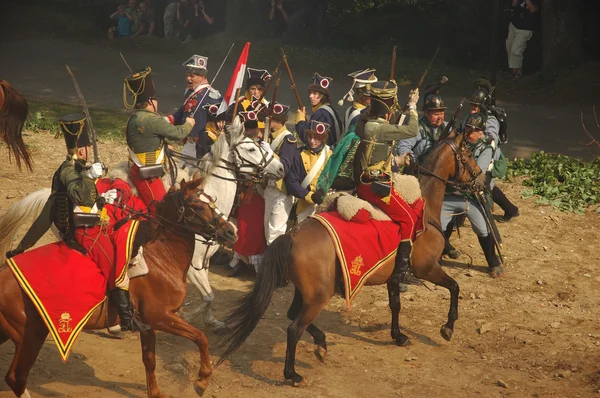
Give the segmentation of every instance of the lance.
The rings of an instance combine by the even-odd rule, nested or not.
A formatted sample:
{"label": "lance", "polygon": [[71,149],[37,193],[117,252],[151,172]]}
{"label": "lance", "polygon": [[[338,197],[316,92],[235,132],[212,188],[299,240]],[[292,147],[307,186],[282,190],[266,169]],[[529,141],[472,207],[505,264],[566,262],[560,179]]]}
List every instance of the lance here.
{"label": "lance", "polygon": [[75,88],[80,102],[84,110],[85,115],[87,123],[89,127],[89,132],[92,143],[94,159],[94,163],[98,163],[100,161],[99,157],[95,131],[92,122],[89,110],[86,103],[78,83],[74,75],[68,65],[65,65],[68,73],[71,78]]}
{"label": "lance", "polygon": [[395,76],[395,71],[397,55],[397,47],[395,44],[393,47],[392,56],[391,69],[390,76],[390,80],[394,80]]}
{"label": "lance", "polygon": [[132,69],[126,60],[123,54],[120,51],[120,56],[125,64],[127,68],[128,68],[130,73],[133,73],[133,70]]}

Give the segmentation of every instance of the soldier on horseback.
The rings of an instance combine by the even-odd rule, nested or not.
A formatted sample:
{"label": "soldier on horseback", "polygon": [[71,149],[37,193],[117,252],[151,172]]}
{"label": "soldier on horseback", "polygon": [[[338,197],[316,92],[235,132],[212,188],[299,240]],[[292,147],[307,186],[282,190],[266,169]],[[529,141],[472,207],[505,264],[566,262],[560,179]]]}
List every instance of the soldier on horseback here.
{"label": "soldier on horseback", "polygon": [[418,90],[410,91],[408,101],[410,114],[408,124],[401,126],[389,123],[392,115],[399,107],[397,99],[397,84],[392,81],[379,81],[370,86],[371,102],[367,121],[360,121],[357,127],[357,133],[361,140],[355,159],[355,179],[358,183],[356,191],[359,197],[379,207],[395,222],[400,223],[401,241],[398,248],[394,270],[390,279],[406,284],[421,284],[421,282],[409,273],[409,264],[417,217],[415,212],[396,191],[393,186],[391,173],[392,147],[394,141],[408,139],[418,136],[418,117],[416,106],[419,96]]}
{"label": "soldier on horseback", "polygon": [[207,121],[205,131],[200,136],[197,143],[197,157],[202,158],[205,154],[209,153],[211,147],[225,130],[226,120],[226,112],[219,113],[219,106],[215,104],[207,104],[203,107],[207,114]]}
{"label": "soldier on horseback", "polygon": [[344,115],[343,134],[345,134],[349,130],[351,126],[357,124],[361,115],[370,104],[369,89],[369,85],[378,81],[375,75],[375,69],[368,69],[352,72],[348,76],[353,78],[353,84],[351,88],[338,103],[341,106],[345,100],[353,102],[351,106],[347,108]]}
{"label": "soldier on horseback", "polygon": [[133,94],[134,106],[135,111],[128,120],[126,130],[126,136],[131,163],[131,176],[142,200],[148,206],[154,201],[161,201],[166,193],[163,183],[161,179],[165,172],[164,165],[166,158],[166,139],[177,141],[185,138],[192,130],[196,123],[194,117],[186,117],[184,125],[173,126],[157,113],[158,109],[158,102],[150,68],[146,68],[127,76],[124,83],[125,89]]}
{"label": "soldier on horseback", "polygon": [[[60,126],[64,136],[68,153],[67,157],[53,176],[52,185],[52,193],[40,215],[30,228],[16,249],[7,253],[6,257],[11,258],[34,246],[53,223],[57,227],[64,242],[71,248],[89,256],[96,264],[107,281],[110,299],[116,303],[122,330],[134,330],[133,319],[137,328],[147,328],[133,312],[127,287],[123,285],[115,286],[122,280],[132,253],[132,247],[139,247],[147,240],[146,233],[136,234],[139,222],[130,220],[122,224],[116,232],[112,227],[117,223],[115,205],[107,212],[108,205],[113,205],[121,193],[116,189],[108,189],[100,195],[97,188],[98,180],[103,175],[104,167],[101,163],[94,163],[88,166],[88,158],[92,152],[91,145],[84,114],[72,114],[60,118]],[[122,270],[120,275],[116,274],[116,267]]]}

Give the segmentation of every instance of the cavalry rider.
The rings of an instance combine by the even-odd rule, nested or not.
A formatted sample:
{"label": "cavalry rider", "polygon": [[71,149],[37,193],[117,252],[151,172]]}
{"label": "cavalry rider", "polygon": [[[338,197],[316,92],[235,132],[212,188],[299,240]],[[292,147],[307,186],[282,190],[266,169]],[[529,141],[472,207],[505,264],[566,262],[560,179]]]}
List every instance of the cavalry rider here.
{"label": "cavalry rider", "polygon": [[[286,232],[287,222],[293,206],[294,200],[293,196],[288,195],[283,178],[277,181],[269,180],[269,181],[264,193],[265,205],[265,216],[264,223],[266,243],[268,246],[279,236]],[[272,107],[269,126],[270,132],[268,136],[268,141],[271,150],[280,160],[284,168],[284,176],[288,173],[297,149],[297,139],[286,127],[286,123],[288,119],[289,106],[279,103],[275,103]]]}
{"label": "cavalry rider", "polygon": [[324,195],[321,190],[315,197],[316,188],[319,177],[328,160],[332,153],[332,151],[327,143],[332,132],[330,126],[323,122],[312,120],[310,123],[310,127],[305,130],[305,145],[294,152],[293,160],[290,168],[284,179],[288,193],[298,198],[297,209],[297,222],[299,223],[316,212],[317,203],[321,203]]}
{"label": "cavalry rider", "polygon": [[[390,118],[399,107],[397,97],[397,84],[392,81],[378,81],[370,86],[371,102],[366,123],[362,119],[358,124],[356,132],[361,140],[355,159],[355,169],[358,175],[354,178],[358,183],[356,191],[359,197],[377,206],[389,216],[392,220],[400,225],[401,240],[397,252],[394,270],[389,280],[405,284],[423,284],[409,272],[410,255],[412,248],[412,241],[418,216],[415,212],[394,189],[391,180],[392,146],[394,141],[409,139],[418,136],[418,117],[416,106],[419,96],[418,89],[411,91],[408,96],[409,114],[408,124],[399,126],[395,124],[390,124]],[[418,204],[423,205],[420,199]]]}
{"label": "cavalry rider", "polygon": [[425,98],[423,106],[424,115],[419,119],[418,126],[418,133],[416,137],[408,139],[402,140],[398,143],[398,153],[405,158],[407,154],[417,161],[422,162],[428,153],[438,140],[445,128],[447,123],[444,121],[446,105],[439,93],[430,93]]}
{"label": "cavalry rider", "polygon": [[211,147],[225,130],[226,120],[226,112],[219,113],[219,106],[214,104],[207,104],[203,107],[207,114],[208,121],[204,132],[200,136],[197,143],[197,154],[198,158],[202,158],[205,154],[210,153]]}
{"label": "cavalry rider", "polygon": [[[247,68],[248,77],[246,83],[246,91],[244,95],[238,99],[238,106],[237,110],[238,114],[245,112],[255,111],[255,115],[258,117],[257,124],[258,129],[261,131],[261,134],[265,134],[264,129],[265,131],[264,109],[270,105],[264,96],[259,106],[258,102],[263,95],[267,81],[269,81],[272,77],[267,70],[261,69]],[[231,104],[228,114],[232,114],[235,104]]]}
{"label": "cavalry rider", "polygon": [[[483,251],[490,269],[499,276],[503,271],[500,260],[495,252],[495,247],[494,238],[488,228],[485,218],[484,211],[474,199],[469,197],[465,197],[460,193],[446,193],[442,207],[441,222],[442,228],[446,230],[451,221],[454,214],[465,214],[471,224],[473,231],[477,234],[480,245]],[[467,141],[467,146],[471,151],[479,166],[483,171],[488,170],[493,158],[493,149],[484,132],[486,127],[485,116],[481,113],[469,114],[465,123],[465,138]]]}
{"label": "cavalry rider", "polygon": [[316,73],[314,73],[313,82],[308,88],[309,98],[312,108],[312,113],[307,123],[306,118],[306,108],[298,109],[296,117],[296,131],[301,141],[306,144],[306,136],[305,131],[311,127],[311,122],[316,121],[323,122],[331,127],[331,132],[329,136],[327,144],[332,147],[341,139],[343,126],[337,113],[330,104],[330,93],[328,89],[330,84],[333,79],[329,77],[323,77]]}
{"label": "cavalry rider", "polygon": [[195,119],[188,116],[182,125],[173,126],[158,114],[158,104],[150,67],[145,68],[126,77],[125,82],[125,89],[134,94],[134,112],[128,119],[126,131],[126,136],[131,162],[131,176],[141,198],[148,207],[152,201],[161,201],[166,193],[161,177],[163,176],[165,171],[164,166],[167,149],[165,139],[176,141],[185,138],[193,129],[197,123]]}
{"label": "cavalry rider", "polygon": [[208,117],[204,106],[208,104],[214,104],[219,105],[222,100],[221,94],[215,89],[210,86],[207,77],[207,66],[208,58],[198,55],[194,55],[181,65],[186,67],[186,74],[187,88],[185,94],[186,98],[183,104],[176,112],[171,115],[167,116],[167,120],[174,125],[182,125],[186,122],[187,118],[194,118],[196,123],[193,127],[188,137],[182,150],[182,154],[195,158],[197,157],[197,141],[204,132]]}
{"label": "cavalry rider", "polygon": [[[504,157],[499,146],[501,142],[500,137],[500,132],[501,128],[500,123],[492,111],[492,102],[491,93],[493,89],[491,83],[484,79],[480,79],[477,84],[477,88],[471,96],[471,100],[469,102],[471,114],[479,112],[486,114],[487,118],[485,133],[492,141],[492,145],[494,150],[494,162],[500,162],[504,161]],[[520,215],[518,207],[514,205],[498,187],[494,186],[492,190],[492,200],[499,205],[505,213],[499,222],[507,222]]]}
{"label": "cavalry rider", "polygon": [[[134,331],[133,317],[136,318],[135,328],[148,329],[133,312],[127,287],[122,284],[131,255],[129,244],[134,236],[134,247],[140,247],[146,240],[147,233],[138,234],[138,221],[128,221],[116,231],[112,229],[117,220],[117,216],[123,216],[122,212],[113,205],[118,196],[129,194],[118,193],[117,189],[110,189],[100,195],[97,189],[98,179],[102,177],[104,168],[100,162],[87,166],[92,149],[84,114],[73,114],[62,117],[59,123],[65,139],[67,150],[67,157],[54,174],[52,181],[52,192],[41,214],[32,225],[16,249],[7,253],[7,259],[17,255],[34,246],[53,223],[59,231],[62,239],[68,247],[90,257],[98,267],[105,278],[109,289],[109,298],[116,304],[123,331]],[[135,208],[142,209],[143,205],[137,201]],[[123,182],[125,190],[129,187]]]}
{"label": "cavalry rider", "polygon": [[353,84],[351,88],[338,103],[341,107],[345,99],[354,103],[347,109],[344,116],[343,133],[344,135],[349,130],[351,126],[357,124],[360,116],[369,105],[370,103],[369,90],[369,85],[377,81],[378,80],[375,74],[376,69],[366,69],[364,70],[356,71],[349,74],[348,76],[353,78]]}

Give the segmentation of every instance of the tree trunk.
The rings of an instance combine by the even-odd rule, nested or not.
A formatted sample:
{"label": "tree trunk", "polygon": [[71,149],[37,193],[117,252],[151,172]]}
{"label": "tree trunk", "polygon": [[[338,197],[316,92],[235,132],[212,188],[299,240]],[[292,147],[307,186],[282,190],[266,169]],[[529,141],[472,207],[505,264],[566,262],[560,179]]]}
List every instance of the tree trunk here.
{"label": "tree trunk", "polygon": [[543,67],[544,71],[552,71],[567,65],[572,65],[581,62],[583,54],[582,41],[582,33],[581,0],[543,0],[542,9],[542,32],[543,54]]}

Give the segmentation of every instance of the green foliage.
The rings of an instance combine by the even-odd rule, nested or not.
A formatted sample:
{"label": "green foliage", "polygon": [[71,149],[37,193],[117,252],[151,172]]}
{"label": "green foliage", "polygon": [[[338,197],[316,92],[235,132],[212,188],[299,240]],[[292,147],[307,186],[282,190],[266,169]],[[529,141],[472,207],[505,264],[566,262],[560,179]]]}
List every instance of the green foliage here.
{"label": "green foliage", "polygon": [[28,117],[25,123],[24,129],[31,131],[35,133],[44,132],[49,132],[56,133],[60,130],[58,124],[58,119],[55,114],[54,116],[47,111],[39,110],[34,112],[30,112]]}
{"label": "green foliage", "polygon": [[[583,214],[586,208],[600,203],[600,157],[592,162],[585,162],[579,159],[557,154],[550,154],[542,151],[532,155],[530,160],[516,159],[509,163],[507,177],[525,176],[529,178],[523,179],[523,185],[530,187],[522,193],[524,198],[532,196],[540,197],[537,202],[543,204],[549,204],[558,208],[563,211],[568,211]],[[600,206],[595,210],[600,212]]]}

